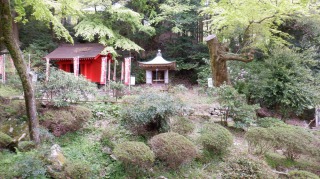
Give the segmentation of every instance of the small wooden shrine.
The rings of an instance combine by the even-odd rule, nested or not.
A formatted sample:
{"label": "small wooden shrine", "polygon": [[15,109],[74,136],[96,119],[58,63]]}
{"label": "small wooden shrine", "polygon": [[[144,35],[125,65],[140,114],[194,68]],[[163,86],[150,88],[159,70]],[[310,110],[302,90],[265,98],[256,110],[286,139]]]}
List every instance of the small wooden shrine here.
{"label": "small wooden shrine", "polygon": [[96,83],[101,84],[106,84],[106,68],[108,63],[110,64],[112,60],[111,54],[105,55],[100,54],[105,48],[103,45],[95,43],[86,43],[84,44],[65,44],[60,46],[52,52],[43,58],[47,60],[47,64],[49,67],[49,62],[53,62],[57,64],[58,68],[67,72],[74,73],[76,76],[81,75],[85,77],[89,80]]}
{"label": "small wooden shrine", "polygon": [[169,82],[169,70],[175,70],[176,68],[176,62],[171,62],[166,60],[162,57],[161,50],[158,50],[157,56],[154,59],[147,62],[137,62],[139,63],[139,67],[146,70],[146,83],[149,84],[168,84]]}

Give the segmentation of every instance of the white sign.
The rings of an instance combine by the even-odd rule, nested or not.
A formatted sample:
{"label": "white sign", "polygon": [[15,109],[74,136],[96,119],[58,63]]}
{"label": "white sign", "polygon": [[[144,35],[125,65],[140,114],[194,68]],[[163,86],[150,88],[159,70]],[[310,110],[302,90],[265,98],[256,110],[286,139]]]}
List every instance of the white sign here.
{"label": "white sign", "polygon": [[208,78],[208,87],[212,88],[213,86],[213,82],[212,78]]}
{"label": "white sign", "polygon": [[133,76],[131,76],[130,81],[130,85],[135,85],[135,77]]}

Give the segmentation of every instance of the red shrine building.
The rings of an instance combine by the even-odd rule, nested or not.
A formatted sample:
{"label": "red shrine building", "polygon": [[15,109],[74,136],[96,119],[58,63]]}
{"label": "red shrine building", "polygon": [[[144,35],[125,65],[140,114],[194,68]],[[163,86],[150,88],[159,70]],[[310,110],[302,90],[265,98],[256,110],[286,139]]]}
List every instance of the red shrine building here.
{"label": "red shrine building", "polygon": [[92,82],[101,84],[105,84],[106,78],[106,71],[103,69],[106,69],[108,61],[110,64],[112,60],[111,54],[105,55],[100,54],[106,48],[102,45],[97,43],[87,43],[83,44],[65,44],[61,45],[56,49],[44,57],[47,61],[47,63],[52,62],[56,64],[58,68],[64,71],[72,73],[77,73],[76,76],[80,74]]}

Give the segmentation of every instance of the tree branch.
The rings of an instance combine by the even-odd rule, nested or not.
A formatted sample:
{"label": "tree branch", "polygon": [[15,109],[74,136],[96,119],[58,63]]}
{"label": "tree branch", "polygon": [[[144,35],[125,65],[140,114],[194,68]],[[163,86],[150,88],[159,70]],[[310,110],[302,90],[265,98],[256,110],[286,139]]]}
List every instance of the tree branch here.
{"label": "tree branch", "polygon": [[[253,61],[254,57],[254,50],[249,50],[251,51],[246,54],[246,55],[230,54],[225,54],[221,55],[221,58],[224,60],[228,60],[241,61],[247,63]],[[246,57],[248,58],[245,58]]]}

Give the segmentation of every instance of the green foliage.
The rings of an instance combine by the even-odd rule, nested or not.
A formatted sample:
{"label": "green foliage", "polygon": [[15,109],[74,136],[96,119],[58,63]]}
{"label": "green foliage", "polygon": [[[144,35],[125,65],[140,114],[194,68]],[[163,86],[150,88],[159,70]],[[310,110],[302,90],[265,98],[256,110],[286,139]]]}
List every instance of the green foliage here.
{"label": "green foliage", "polygon": [[13,139],[9,136],[6,134],[2,132],[0,132],[0,148],[4,148],[8,146],[12,141],[13,143]]}
{"label": "green foliage", "polygon": [[[293,50],[278,48],[279,49],[272,50],[270,56],[264,60],[253,62],[247,65],[247,69],[240,65],[246,72],[242,80],[237,80],[237,74],[233,74],[234,83],[239,92],[246,94],[247,98],[264,106],[275,109],[277,112],[281,113],[283,118],[286,118],[291,113],[301,114],[303,110],[308,109],[313,106],[318,99],[317,99],[319,87],[315,82],[315,78],[312,76],[311,67],[316,61],[307,53],[299,53]],[[240,64],[235,64],[234,69],[235,68]]]}
{"label": "green foliage", "polygon": [[195,127],[191,120],[191,119],[188,118],[184,116],[175,116],[170,119],[170,121],[173,121],[170,126],[171,131],[185,136],[193,131]]}
{"label": "green foliage", "polygon": [[157,158],[166,163],[169,168],[175,169],[182,165],[187,163],[194,159],[197,153],[196,148],[196,147],[193,143],[183,136],[179,134],[171,132],[167,133],[163,133],[155,136],[149,140],[149,143],[153,152],[155,153],[156,158]]}
{"label": "green foliage", "polygon": [[96,140],[97,136],[93,134],[87,134],[83,132],[76,132],[74,133],[68,133],[56,139],[56,141],[61,147],[64,155],[71,163],[75,162],[76,163],[80,162],[80,165],[86,166],[90,167],[86,171],[90,170],[87,175],[90,178],[122,178],[126,174],[122,166],[119,162],[112,160],[110,156],[103,152],[103,147],[100,142]]}
{"label": "green foliage", "polygon": [[28,21],[27,18],[26,8],[30,8],[32,9],[30,14],[37,20],[42,21],[47,23],[47,25],[51,24],[52,29],[56,34],[58,38],[63,38],[67,41],[73,43],[73,40],[66,28],[62,25],[58,17],[54,15],[51,11],[52,8],[55,9],[56,14],[59,10],[57,7],[63,7],[65,14],[71,15],[73,11],[74,12],[77,12],[77,7],[74,2],[76,1],[60,1],[55,4],[46,1],[40,0],[28,0],[24,1],[20,0],[16,0],[14,8],[18,15],[15,19],[16,21],[25,23]]}
{"label": "green foliage", "polygon": [[151,167],[155,159],[155,155],[153,153],[147,145],[141,142],[132,142],[128,141],[130,142],[124,142],[117,145],[116,146],[113,152],[115,154],[117,158],[125,164],[126,170],[136,170],[147,169]]}
{"label": "green foliage", "polygon": [[113,53],[113,57],[117,55],[115,49],[119,48],[125,50],[133,50],[138,52],[143,49],[128,38],[128,35],[138,32],[143,32],[146,34],[150,35],[154,33],[154,29],[152,27],[148,26],[142,24],[142,16],[138,13],[124,6],[116,6],[111,4],[113,3],[109,0],[104,2],[95,2],[94,6],[103,6],[106,8],[101,12],[93,12],[87,13],[75,27],[76,32],[75,36],[81,36],[85,39],[91,41],[98,39],[101,44],[109,47],[105,49],[104,53]]}
{"label": "green foliage", "polygon": [[299,127],[295,127],[284,124],[281,125],[274,126],[267,128],[260,128],[262,127],[251,128],[246,134],[246,139],[249,143],[249,150],[254,151],[259,154],[265,154],[269,149],[273,148],[278,149],[282,149],[283,153],[288,159],[293,160],[297,159],[302,154],[310,155],[314,155],[319,156],[319,150],[317,146],[320,144],[320,140],[310,132],[305,129]]}
{"label": "green foliage", "polygon": [[201,143],[205,150],[211,153],[215,154],[220,155],[228,153],[230,148],[233,144],[233,137],[231,133],[225,128],[217,124],[213,123],[206,123],[202,128],[201,132],[201,136],[199,138],[200,143]]}
{"label": "green foliage", "polygon": [[224,178],[259,178],[270,179],[277,178],[277,177],[272,171],[270,167],[268,166],[262,161],[258,159],[254,158],[250,156],[233,156],[221,165],[221,177]]}
{"label": "green foliage", "polygon": [[289,179],[319,179],[319,175],[318,177],[317,175],[307,171],[299,170],[293,170],[289,172]]}
{"label": "green foliage", "polygon": [[50,71],[50,76],[48,82],[42,84],[42,85],[38,91],[42,93],[38,95],[41,95],[46,98],[57,107],[67,106],[82,99],[88,99],[90,95],[94,95],[97,93],[97,89],[95,85],[83,77],[82,76],[76,77],[72,74],[51,68]]}
{"label": "green foliage", "polygon": [[22,152],[30,151],[31,150],[35,148],[36,148],[36,144],[32,141],[20,141],[18,144],[18,150]]}
{"label": "green foliage", "polygon": [[46,172],[45,163],[40,159],[39,152],[38,153],[34,151],[22,153],[21,152],[15,153],[13,153],[6,151],[2,152],[0,152],[0,178],[42,178],[40,179],[46,178]]}
{"label": "green foliage", "polygon": [[93,103],[88,106],[90,109],[92,113],[94,118],[99,119],[107,119],[109,117],[119,117],[121,112],[120,107],[118,104],[106,103]]}
{"label": "green foliage", "polygon": [[235,127],[241,128],[245,128],[250,126],[254,121],[256,118],[256,114],[255,110],[259,109],[259,105],[251,105],[247,104],[246,100],[244,95],[238,93],[236,89],[228,85],[223,85],[218,89],[218,93],[219,97],[218,100],[221,106],[226,109],[225,118],[231,117],[235,122]]}
{"label": "green foliage", "polygon": [[257,120],[257,124],[259,127],[263,127],[265,128],[281,125],[285,124],[284,123],[283,121],[277,118],[270,117],[266,117],[264,118],[258,118]]}
{"label": "green foliage", "polygon": [[51,131],[55,136],[59,136],[71,131],[76,131],[80,129],[83,126],[84,122],[88,121],[92,116],[90,110],[84,107],[78,106],[70,106],[70,107],[62,109],[50,109],[44,112],[40,117],[41,121],[40,120],[41,125],[42,125]]}
{"label": "green foliage", "polygon": [[280,148],[284,151],[284,155],[289,159],[293,160],[298,158],[300,154],[314,154],[314,152],[318,153],[317,152],[318,147],[316,145],[320,143],[320,140],[318,139],[313,135],[305,129],[298,127],[294,127],[282,125],[283,126],[279,126],[267,128],[270,133],[274,136],[274,140],[276,148]]}
{"label": "green foliage", "polygon": [[249,128],[245,135],[245,138],[248,142],[248,147],[250,152],[253,153],[260,155],[263,155],[275,146],[275,139],[273,134],[271,134],[269,130],[265,128],[259,127],[255,127],[253,128]]}
{"label": "green foliage", "polygon": [[70,162],[66,162],[65,166],[62,168],[64,169],[65,177],[72,178],[86,179],[90,178],[91,169],[88,163],[81,161],[74,161]]}
{"label": "green foliage", "polygon": [[111,127],[104,129],[104,130],[101,137],[100,141],[103,146],[106,146],[111,148],[112,150],[117,144],[121,143],[125,142],[125,141],[130,139],[131,135],[132,135],[130,131],[127,130],[121,126],[116,126],[118,127]]}
{"label": "green foliage", "polygon": [[287,33],[278,28],[278,27],[282,25],[285,21],[297,18],[302,15],[306,14],[310,15],[308,9],[312,6],[307,5],[307,1],[301,0],[295,2],[289,1],[281,1],[281,3],[277,1],[264,1],[248,0],[244,1],[240,0],[236,0],[231,2],[227,0],[221,0],[219,1],[212,0],[206,1],[208,4],[203,10],[203,15],[210,15],[209,24],[210,22],[210,30],[219,35],[220,39],[232,39],[237,41],[241,47],[253,47],[262,49],[266,51],[270,45],[274,44],[281,45],[288,44],[287,40],[291,36]]}
{"label": "green foliage", "polygon": [[122,112],[122,118],[125,124],[129,126],[133,131],[140,133],[145,133],[156,130],[157,131],[168,131],[169,127],[167,123],[168,117],[173,115],[177,113],[181,108],[181,104],[178,100],[171,96],[165,93],[161,93],[157,94],[153,93],[148,93],[137,97],[137,98],[132,100],[127,106],[125,106]]}

